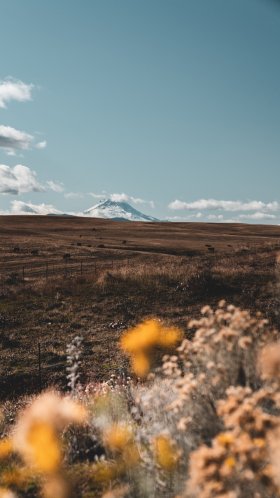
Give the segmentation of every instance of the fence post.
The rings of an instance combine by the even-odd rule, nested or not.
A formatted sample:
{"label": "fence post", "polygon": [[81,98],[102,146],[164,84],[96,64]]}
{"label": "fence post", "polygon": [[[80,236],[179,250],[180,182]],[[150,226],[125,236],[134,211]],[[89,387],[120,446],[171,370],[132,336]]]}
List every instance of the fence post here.
{"label": "fence post", "polygon": [[38,343],[38,368],[39,384],[39,390],[41,393],[42,389],[42,379],[41,362],[41,346],[39,341]]}
{"label": "fence post", "polygon": [[80,271],[82,277],[83,274],[83,263],[81,260]]}
{"label": "fence post", "polygon": [[48,278],[48,262],[46,262],[46,267],[45,274],[47,280]]}
{"label": "fence post", "polygon": [[22,270],[22,278],[24,282],[25,276],[25,268],[23,265]]}

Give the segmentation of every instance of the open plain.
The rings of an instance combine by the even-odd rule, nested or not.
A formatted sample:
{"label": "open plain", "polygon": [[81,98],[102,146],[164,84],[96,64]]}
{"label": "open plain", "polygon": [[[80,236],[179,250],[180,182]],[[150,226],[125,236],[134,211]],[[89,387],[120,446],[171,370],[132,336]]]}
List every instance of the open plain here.
{"label": "open plain", "polygon": [[0,394],[3,399],[34,392],[55,385],[66,390],[66,347],[76,335],[83,338],[81,380],[86,383],[109,379],[111,374],[125,372],[128,363],[117,346],[122,331],[151,316],[179,326],[184,330],[189,319],[198,316],[201,307],[206,304],[216,305],[223,297],[229,302],[254,311],[261,311],[274,324],[279,326],[279,276],[277,258],[280,251],[280,227],[259,225],[199,223],[131,223],[88,218],[49,216],[1,216],[0,221],[0,346],[1,353]]}

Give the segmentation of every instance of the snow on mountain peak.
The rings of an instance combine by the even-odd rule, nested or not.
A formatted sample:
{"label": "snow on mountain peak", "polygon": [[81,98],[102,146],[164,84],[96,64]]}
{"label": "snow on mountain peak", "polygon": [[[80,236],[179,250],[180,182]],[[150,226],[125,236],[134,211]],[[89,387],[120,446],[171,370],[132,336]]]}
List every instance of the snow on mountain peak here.
{"label": "snow on mountain peak", "polygon": [[106,199],[101,201],[92,207],[84,211],[85,216],[100,218],[104,218],[116,220],[139,221],[158,221],[157,219],[151,216],[146,215],[132,207],[131,205],[126,202],[122,201],[113,201],[109,199]]}

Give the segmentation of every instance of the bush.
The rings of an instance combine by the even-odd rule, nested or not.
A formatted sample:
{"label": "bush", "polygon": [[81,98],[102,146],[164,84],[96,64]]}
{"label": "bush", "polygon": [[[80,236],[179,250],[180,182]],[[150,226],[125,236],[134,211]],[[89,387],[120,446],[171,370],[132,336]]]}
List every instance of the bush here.
{"label": "bush", "polygon": [[[149,320],[126,332],[119,345],[131,360],[133,377],[113,376],[106,382],[81,386],[76,383],[69,396],[48,392],[30,400],[20,413],[12,431],[2,422],[3,437],[0,444],[0,475],[2,496],[12,496],[15,491],[26,497],[32,488],[33,495],[64,497],[72,495],[81,496],[164,498],[177,496],[183,498],[235,498],[280,497],[279,453],[280,449],[280,347],[278,332],[271,328],[259,313],[254,318],[247,312],[221,301],[216,311],[207,306],[203,308],[201,318],[188,323],[187,329],[193,333],[193,340],[185,339],[178,345],[181,335],[179,329],[163,326],[160,321]],[[153,357],[161,351],[165,352],[161,366],[152,371]],[[78,369],[71,364],[76,377]]]}

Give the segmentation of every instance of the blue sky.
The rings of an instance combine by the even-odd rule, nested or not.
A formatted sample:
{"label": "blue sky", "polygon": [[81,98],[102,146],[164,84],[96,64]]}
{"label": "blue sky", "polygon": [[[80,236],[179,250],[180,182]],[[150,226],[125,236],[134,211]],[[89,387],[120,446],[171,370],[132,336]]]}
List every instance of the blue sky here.
{"label": "blue sky", "polygon": [[100,196],[125,199],[144,212],[162,218],[208,221],[239,220],[245,222],[280,223],[280,196],[279,191],[280,169],[280,68],[279,59],[280,37],[280,3],[272,0],[89,0],[40,0],[11,0],[1,2],[0,131],[0,212],[24,212],[27,204],[37,206],[39,211],[55,210],[80,213],[98,201]]}

